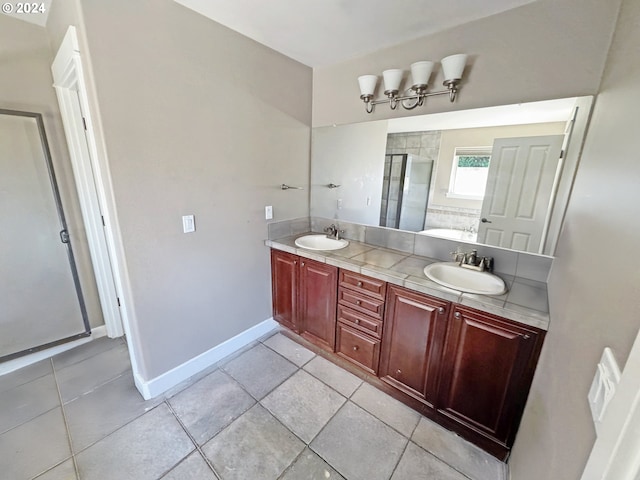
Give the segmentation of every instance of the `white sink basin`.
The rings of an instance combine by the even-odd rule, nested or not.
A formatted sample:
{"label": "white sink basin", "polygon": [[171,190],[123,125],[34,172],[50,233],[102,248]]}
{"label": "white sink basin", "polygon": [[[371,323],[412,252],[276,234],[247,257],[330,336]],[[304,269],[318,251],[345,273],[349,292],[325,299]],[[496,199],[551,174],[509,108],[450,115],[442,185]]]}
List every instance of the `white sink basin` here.
{"label": "white sink basin", "polygon": [[438,262],[425,266],[424,271],[425,275],[433,281],[446,287],[456,290],[469,293],[489,295],[501,295],[507,291],[504,281],[499,277],[488,272],[482,272],[461,267],[456,262]]}
{"label": "white sink basin", "polygon": [[323,234],[318,234],[314,235],[306,235],[295,240],[296,246],[307,249],[324,251],[341,249],[346,247],[350,243],[346,240],[342,239],[337,240],[330,238]]}

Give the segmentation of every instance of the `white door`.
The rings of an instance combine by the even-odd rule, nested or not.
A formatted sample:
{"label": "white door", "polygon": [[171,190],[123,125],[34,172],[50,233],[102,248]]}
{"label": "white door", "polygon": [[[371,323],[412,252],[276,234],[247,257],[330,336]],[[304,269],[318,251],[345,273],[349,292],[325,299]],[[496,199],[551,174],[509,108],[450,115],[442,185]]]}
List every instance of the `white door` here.
{"label": "white door", "polygon": [[481,212],[481,222],[478,231],[478,242],[528,252],[538,252],[543,244],[543,233],[547,216],[550,210],[551,195],[560,157],[564,135],[496,139],[493,145],[486,190]]}

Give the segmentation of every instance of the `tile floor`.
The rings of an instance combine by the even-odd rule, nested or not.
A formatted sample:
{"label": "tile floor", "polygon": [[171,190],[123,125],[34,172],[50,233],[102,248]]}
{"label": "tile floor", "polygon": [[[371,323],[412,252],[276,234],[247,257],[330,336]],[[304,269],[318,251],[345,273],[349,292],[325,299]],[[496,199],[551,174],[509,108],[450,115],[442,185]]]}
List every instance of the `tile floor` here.
{"label": "tile floor", "polygon": [[102,338],[0,378],[0,477],[9,480],[33,479],[50,480],[166,479],[319,480],[335,479],[358,480],[502,480],[506,478],[505,465],[346,371],[277,332],[158,398],[145,402],[134,387],[125,341]]}

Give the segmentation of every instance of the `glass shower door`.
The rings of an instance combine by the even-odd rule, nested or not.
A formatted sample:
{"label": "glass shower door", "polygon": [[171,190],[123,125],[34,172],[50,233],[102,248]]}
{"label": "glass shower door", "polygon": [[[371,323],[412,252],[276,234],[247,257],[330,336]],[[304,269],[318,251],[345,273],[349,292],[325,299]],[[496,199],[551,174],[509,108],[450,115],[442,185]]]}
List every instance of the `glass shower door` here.
{"label": "glass shower door", "polygon": [[0,361],[4,361],[45,348],[89,335],[90,331],[61,203],[40,114],[0,110],[0,286]]}

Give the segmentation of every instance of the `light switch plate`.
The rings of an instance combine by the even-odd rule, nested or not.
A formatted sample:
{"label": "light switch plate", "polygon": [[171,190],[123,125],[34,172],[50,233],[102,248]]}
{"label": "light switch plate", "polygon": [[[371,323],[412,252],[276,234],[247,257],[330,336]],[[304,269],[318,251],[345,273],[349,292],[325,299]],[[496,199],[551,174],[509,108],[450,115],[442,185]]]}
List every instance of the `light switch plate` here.
{"label": "light switch plate", "polygon": [[611,349],[606,347],[598,364],[593,382],[589,392],[588,397],[596,432],[599,433],[601,423],[608,405],[614,395],[621,376],[621,372]]}
{"label": "light switch plate", "polygon": [[183,215],[182,218],[183,229],[183,233],[188,233],[195,232],[195,222],[194,215]]}
{"label": "light switch plate", "polygon": [[268,220],[272,219],[273,217],[273,207],[271,206],[265,206],[265,219]]}

